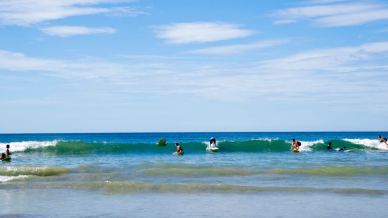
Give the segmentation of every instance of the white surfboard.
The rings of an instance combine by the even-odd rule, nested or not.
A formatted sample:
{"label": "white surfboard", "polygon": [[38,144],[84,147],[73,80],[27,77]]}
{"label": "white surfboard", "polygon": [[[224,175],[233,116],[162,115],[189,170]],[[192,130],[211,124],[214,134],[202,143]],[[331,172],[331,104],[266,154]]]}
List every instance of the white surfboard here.
{"label": "white surfboard", "polygon": [[209,145],[206,147],[206,151],[211,152],[218,152],[219,150],[219,148],[215,145]]}

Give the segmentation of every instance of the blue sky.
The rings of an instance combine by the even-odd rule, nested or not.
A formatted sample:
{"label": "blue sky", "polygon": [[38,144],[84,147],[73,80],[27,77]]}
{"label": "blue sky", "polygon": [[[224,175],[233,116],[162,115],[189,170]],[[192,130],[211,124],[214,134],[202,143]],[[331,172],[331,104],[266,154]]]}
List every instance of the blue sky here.
{"label": "blue sky", "polygon": [[388,130],[388,1],[368,1],[326,0],[276,1],[253,0],[235,1],[175,0],[163,1],[141,0],[9,0],[0,2],[0,132],[143,132],[166,131],[337,131]]}

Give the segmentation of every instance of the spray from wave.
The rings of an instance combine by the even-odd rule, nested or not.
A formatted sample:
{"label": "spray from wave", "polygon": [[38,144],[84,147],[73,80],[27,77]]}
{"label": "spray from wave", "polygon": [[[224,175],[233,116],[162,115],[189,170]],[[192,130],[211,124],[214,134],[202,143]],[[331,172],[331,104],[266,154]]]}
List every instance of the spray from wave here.
{"label": "spray from wave", "polygon": [[343,140],[349,142],[353,144],[358,144],[363,145],[369,148],[381,150],[388,150],[388,145],[387,145],[384,143],[379,142],[378,140],[366,139],[345,139]]}
{"label": "spray from wave", "polygon": [[13,152],[19,152],[24,151],[28,149],[35,149],[53,146],[54,146],[60,141],[55,140],[53,141],[26,141],[16,142],[4,143],[0,143],[0,147],[2,148],[9,144]]}

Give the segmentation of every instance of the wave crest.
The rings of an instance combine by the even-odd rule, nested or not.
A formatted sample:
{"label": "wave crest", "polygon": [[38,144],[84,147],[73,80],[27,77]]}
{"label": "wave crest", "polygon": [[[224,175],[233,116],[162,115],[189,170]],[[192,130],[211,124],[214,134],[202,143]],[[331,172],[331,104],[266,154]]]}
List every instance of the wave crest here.
{"label": "wave crest", "polygon": [[0,147],[4,147],[9,144],[11,148],[12,152],[21,152],[30,149],[35,149],[47,147],[54,146],[60,141],[56,140],[53,140],[55,141],[26,141],[16,142],[4,143],[0,143]]}
{"label": "wave crest", "polygon": [[[93,142],[95,143],[76,141],[56,141],[34,141],[12,142],[10,143],[12,152],[40,152],[49,153],[57,155],[98,154],[106,153],[110,154],[115,153],[157,153],[155,154],[171,153],[175,150],[175,146],[172,144],[162,147],[147,143],[113,143],[105,142],[101,143]],[[271,140],[265,139],[257,139],[259,140],[237,141],[222,141],[218,143],[221,153],[242,152],[290,152],[290,141],[275,139]],[[388,150],[388,145],[378,142],[378,140],[364,139],[345,139],[341,140],[330,140],[334,149],[347,148],[345,149],[355,151]],[[300,152],[322,151],[326,151],[328,141],[320,140],[316,140],[314,141],[301,141],[302,144],[300,148]],[[181,144],[184,149],[186,154],[200,153],[204,153],[208,142],[186,142]],[[0,146],[5,146],[5,143],[1,143]]]}
{"label": "wave crest", "polygon": [[384,143],[379,142],[378,140],[366,139],[345,139],[343,140],[354,144],[360,144],[365,146],[369,148],[381,150],[388,150],[388,145],[387,145]]}
{"label": "wave crest", "polygon": [[70,172],[70,170],[66,168],[62,167],[41,167],[35,166],[37,167],[31,166],[0,166],[0,176],[22,176],[20,175],[29,176],[55,176],[65,174]]}

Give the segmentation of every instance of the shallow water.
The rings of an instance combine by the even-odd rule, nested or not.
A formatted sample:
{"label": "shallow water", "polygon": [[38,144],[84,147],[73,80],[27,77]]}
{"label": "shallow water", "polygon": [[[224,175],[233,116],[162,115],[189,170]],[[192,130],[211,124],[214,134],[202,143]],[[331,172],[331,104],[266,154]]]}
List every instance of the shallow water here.
{"label": "shallow water", "polygon": [[[388,135],[388,133],[359,132],[355,133],[168,133],[136,134],[28,134],[0,135],[0,147],[11,144],[12,162],[0,162],[0,194],[2,201],[0,208],[0,215],[15,217],[51,217],[55,216],[74,217],[126,217],[130,215],[134,217],[199,217],[203,216],[224,217],[361,217],[369,216],[378,217],[387,217],[386,204],[388,197],[388,147],[376,140],[377,134]],[[217,137],[220,153],[209,153],[205,151],[207,140],[212,136]],[[302,142],[301,153],[291,153],[289,149],[290,138],[296,138]],[[185,156],[173,156],[174,142],[180,142],[185,150]],[[327,151],[326,144],[331,140],[335,149],[345,147],[347,152]],[[160,147],[155,144],[162,137],[166,137],[169,144],[165,147]]]}

